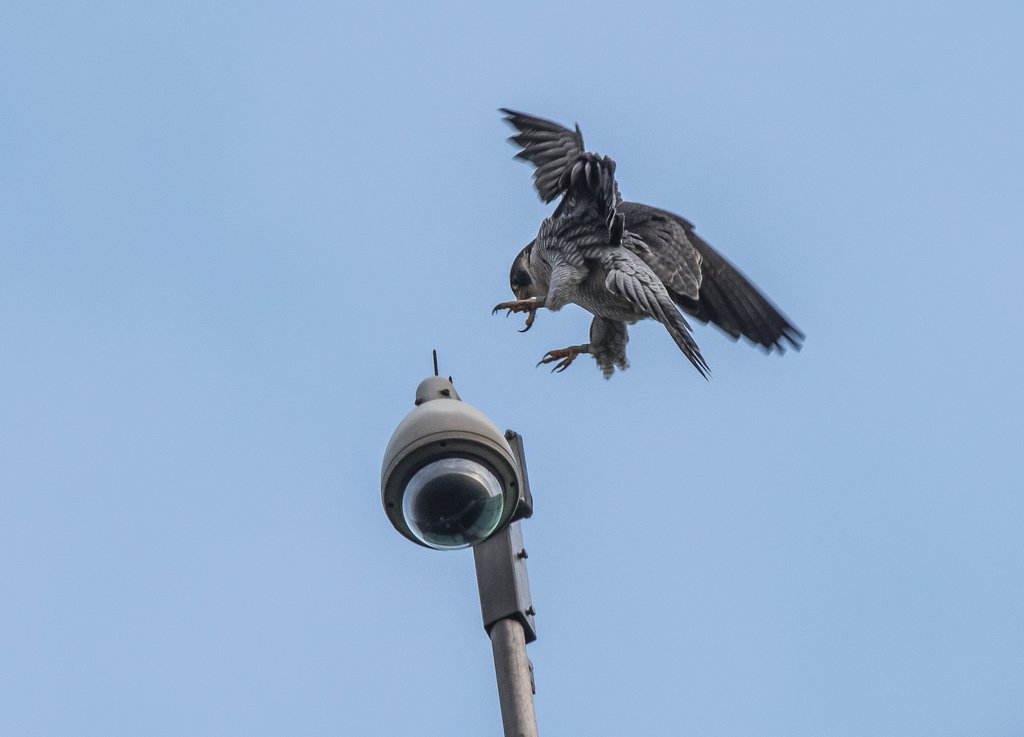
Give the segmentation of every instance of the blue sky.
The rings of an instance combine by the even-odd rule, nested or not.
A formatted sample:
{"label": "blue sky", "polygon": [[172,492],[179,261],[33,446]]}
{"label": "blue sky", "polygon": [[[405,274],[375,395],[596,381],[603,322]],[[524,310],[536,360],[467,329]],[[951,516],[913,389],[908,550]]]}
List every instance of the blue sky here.
{"label": "blue sky", "polygon": [[[1020,390],[1024,76],[1019,3],[547,4],[348,7],[338,3],[52,3],[9,7],[0,32],[0,730],[11,735],[475,735],[501,732],[489,646],[480,625],[471,554],[421,550],[395,534],[379,506],[379,463],[390,432],[407,411],[435,346],[464,398],[525,438],[537,513],[525,526],[540,640],[531,645],[541,734],[1017,736],[1024,727],[1024,399]],[[615,157],[624,196],[679,212],[772,297],[808,336],[803,352],[771,357],[700,325],[694,331],[714,376],[704,383],[656,324],[633,328],[628,371],[606,382],[587,358],[557,376],[533,365],[547,350],[583,340],[589,320],[578,308],[542,315],[528,334],[489,308],[508,297],[507,266],[546,214],[495,110],[502,105],[581,126],[589,148]]]}

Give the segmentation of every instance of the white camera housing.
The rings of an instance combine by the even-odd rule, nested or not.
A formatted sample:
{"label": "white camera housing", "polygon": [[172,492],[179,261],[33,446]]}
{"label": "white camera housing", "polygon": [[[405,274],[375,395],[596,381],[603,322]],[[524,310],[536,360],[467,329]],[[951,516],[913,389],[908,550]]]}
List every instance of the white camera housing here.
{"label": "white camera housing", "polygon": [[382,500],[388,519],[402,535],[419,544],[441,550],[465,548],[483,540],[509,523],[516,511],[524,485],[522,475],[514,453],[506,438],[481,411],[462,401],[449,380],[433,376],[420,383],[416,393],[416,406],[400,423],[393,434],[384,455],[381,480]]}

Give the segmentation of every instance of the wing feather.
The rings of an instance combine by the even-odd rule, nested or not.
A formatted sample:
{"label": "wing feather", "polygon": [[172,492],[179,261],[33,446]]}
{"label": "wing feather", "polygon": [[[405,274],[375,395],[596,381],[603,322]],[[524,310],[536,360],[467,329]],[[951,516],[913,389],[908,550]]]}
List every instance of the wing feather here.
{"label": "wing feather", "polygon": [[[787,346],[799,350],[804,336],[748,279],[710,245],[696,234],[692,224],[675,214],[638,203],[622,202],[618,210],[624,215],[626,228],[640,237],[648,246],[647,253],[637,252],[667,287],[673,300],[689,314],[701,321],[713,323],[735,340],[742,336],[769,351],[784,352]],[[685,276],[687,272],[692,273],[696,266],[698,292],[689,288],[692,284]]]}
{"label": "wing feather", "polygon": [[572,131],[555,122],[507,109],[501,108],[507,122],[520,133],[508,139],[522,148],[515,156],[535,165],[534,179],[536,190],[543,201],[550,203],[564,191],[562,179],[564,173],[572,168],[584,151],[583,138],[578,126]]}
{"label": "wing feather", "polygon": [[608,290],[628,300],[664,326],[684,355],[705,379],[709,377],[710,370],[691,334],[690,327],[673,303],[665,287],[640,258],[621,249],[618,253],[607,253],[601,262],[607,273],[605,283]]}

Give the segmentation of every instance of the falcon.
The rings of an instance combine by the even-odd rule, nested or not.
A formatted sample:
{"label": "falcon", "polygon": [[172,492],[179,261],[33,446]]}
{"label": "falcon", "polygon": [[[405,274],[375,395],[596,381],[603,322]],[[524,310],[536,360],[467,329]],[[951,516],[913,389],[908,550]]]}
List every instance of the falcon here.
{"label": "falcon", "polygon": [[533,164],[535,189],[546,204],[561,198],[553,213],[542,222],[537,237],[518,253],[510,270],[510,285],[516,300],[497,304],[494,309],[527,314],[524,332],[532,326],[539,308],[555,311],[572,302],[594,315],[587,343],[548,351],[537,365],[554,364],[553,371],[563,371],[581,354],[591,354],[605,378],[626,367],[627,325],[649,317],[662,324],[688,361],[706,379],[710,371],[680,310],[703,323],[713,323],[735,341],[742,336],[767,352],[800,349],[804,336],[752,283],[695,232],[692,224],[676,214],[643,204],[622,201],[615,177],[616,161],[585,150],[580,129],[570,130],[555,122],[502,108],[506,121],[518,132],[508,140],[522,149],[515,156]]}

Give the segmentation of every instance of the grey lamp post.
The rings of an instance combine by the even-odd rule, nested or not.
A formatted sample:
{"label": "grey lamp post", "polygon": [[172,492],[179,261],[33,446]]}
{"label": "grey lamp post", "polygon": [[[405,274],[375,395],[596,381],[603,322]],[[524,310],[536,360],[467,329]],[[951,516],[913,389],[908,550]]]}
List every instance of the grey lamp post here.
{"label": "grey lamp post", "polygon": [[435,375],[422,381],[416,391],[416,406],[398,425],[388,445],[383,461],[381,485],[384,509],[393,526],[411,541],[440,551],[473,547],[484,628],[491,640],[505,737],[537,737],[532,667],[526,653],[526,644],[537,639],[525,561],[527,557],[519,521],[533,514],[521,436],[512,431],[501,432],[481,411],[462,401],[451,382]]}

